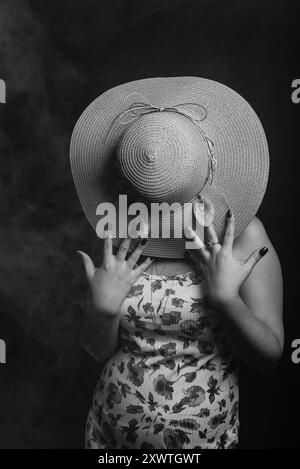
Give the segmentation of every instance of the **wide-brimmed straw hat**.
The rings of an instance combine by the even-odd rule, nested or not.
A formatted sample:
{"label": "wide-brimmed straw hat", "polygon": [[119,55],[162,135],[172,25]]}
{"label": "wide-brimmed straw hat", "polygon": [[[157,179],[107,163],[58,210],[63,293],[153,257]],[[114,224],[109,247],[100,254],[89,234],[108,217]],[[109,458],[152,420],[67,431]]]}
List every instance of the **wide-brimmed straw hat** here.
{"label": "wide-brimmed straw hat", "polygon": [[[73,131],[70,148],[71,170],[82,207],[89,222],[96,231],[103,212],[104,203],[112,203],[116,208],[116,218],[120,220],[119,194],[128,194],[128,203],[143,202],[150,212],[150,219],[158,229],[170,220],[170,237],[150,237],[143,254],[158,257],[181,258],[185,256],[185,239],[174,235],[179,226],[183,228],[183,208],[199,222],[196,201],[202,201],[207,212],[204,224],[212,221],[221,243],[226,224],[226,212],[231,209],[235,217],[235,236],[239,235],[256,213],[262,201],[266,189],[269,170],[269,158],[267,140],[258,116],[246,100],[230,88],[215,81],[198,77],[157,77],[133,81],[113,87],[99,96],[87,107],[78,120]],[[127,227],[122,223],[117,226],[113,242],[116,247],[127,234]],[[165,203],[158,216],[152,216],[150,208],[153,203]],[[181,207],[173,210],[168,209],[174,202]],[[130,250],[139,242],[135,238],[131,243]],[[129,215],[128,220],[132,219],[133,215]]]}

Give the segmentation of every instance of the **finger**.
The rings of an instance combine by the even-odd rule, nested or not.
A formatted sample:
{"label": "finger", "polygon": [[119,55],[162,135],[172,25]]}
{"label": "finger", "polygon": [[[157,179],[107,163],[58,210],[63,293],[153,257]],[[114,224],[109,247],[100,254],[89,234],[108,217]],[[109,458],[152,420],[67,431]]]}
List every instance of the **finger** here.
{"label": "finger", "polygon": [[77,250],[77,251],[80,255],[83,261],[87,277],[90,278],[93,276],[95,269],[95,267],[91,258],[85,253],[79,250]]}
{"label": "finger", "polygon": [[112,238],[109,234],[104,238],[103,245],[103,262],[107,262],[112,256]]}
{"label": "finger", "polygon": [[138,244],[137,246],[127,260],[128,264],[131,268],[133,268],[135,264],[136,264],[142,253],[148,241],[148,239],[147,238],[143,238]]}
{"label": "finger", "polygon": [[121,242],[116,255],[116,258],[121,261],[124,261],[126,257],[131,240],[130,237],[123,239],[122,242]]}
{"label": "finger", "polygon": [[226,215],[226,226],[223,243],[223,248],[226,249],[232,250],[233,243],[234,239],[234,227],[235,223],[234,222],[234,218],[233,214],[231,210],[228,210],[227,214]]}
{"label": "finger", "polygon": [[267,247],[263,247],[252,252],[249,257],[248,257],[244,263],[244,266],[249,276],[254,267],[260,260],[268,251],[268,249]]}
{"label": "finger", "polygon": [[188,251],[193,252],[197,252],[201,258],[201,259],[205,260],[209,260],[210,255],[203,242],[192,228],[188,226],[185,230],[186,236],[189,241],[193,241],[195,245],[195,249],[189,248],[188,247]]}
{"label": "finger", "polygon": [[[221,244],[219,243],[217,233],[216,235],[215,229],[212,223],[206,227],[205,226],[206,241],[207,239],[206,243],[205,243],[211,253],[215,253],[219,251],[221,248]],[[214,243],[208,247],[207,244],[208,243]]]}
{"label": "finger", "polygon": [[154,258],[151,258],[149,257],[137,267],[133,270],[134,274],[136,274],[136,278],[137,277],[143,273],[152,263],[154,260]]}
{"label": "finger", "polygon": [[204,226],[205,240],[207,242],[218,242],[218,238],[214,227],[212,223],[211,224],[205,227]]}

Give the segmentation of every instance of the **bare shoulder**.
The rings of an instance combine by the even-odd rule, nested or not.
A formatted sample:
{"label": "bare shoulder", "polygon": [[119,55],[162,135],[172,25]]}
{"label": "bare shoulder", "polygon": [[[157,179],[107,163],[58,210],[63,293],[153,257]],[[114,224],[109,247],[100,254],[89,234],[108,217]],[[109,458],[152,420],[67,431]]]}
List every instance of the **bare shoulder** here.
{"label": "bare shoulder", "polygon": [[268,241],[269,239],[268,235],[264,226],[261,220],[255,215],[250,222],[244,230],[235,238],[235,242],[237,245],[241,245],[247,242],[247,243],[260,242]]}
{"label": "bare shoulder", "polygon": [[246,228],[235,238],[233,246],[233,250],[239,256],[243,257],[253,252],[253,250],[266,246],[273,255],[277,255],[264,225],[258,217],[254,216],[253,218]]}
{"label": "bare shoulder", "polygon": [[262,287],[266,293],[270,289],[273,298],[278,300],[278,305],[281,303],[282,289],[283,282],[281,264],[277,253],[271,241],[261,220],[256,217],[254,217],[245,230],[234,239],[233,252],[236,258],[242,261],[244,261],[256,250],[266,246],[268,249],[268,253],[258,261],[243,287],[244,293],[249,288],[256,292]]}
{"label": "bare shoulder", "polygon": [[248,283],[249,284],[256,279],[258,282],[262,282],[266,287],[266,279],[268,278],[269,283],[279,290],[281,289],[283,280],[281,264],[277,253],[267,232],[261,220],[255,216],[244,230],[235,238],[233,246],[233,253],[235,257],[241,261],[245,261],[255,250],[260,249],[265,246],[268,248],[268,253],[258,262],[250,276]]}

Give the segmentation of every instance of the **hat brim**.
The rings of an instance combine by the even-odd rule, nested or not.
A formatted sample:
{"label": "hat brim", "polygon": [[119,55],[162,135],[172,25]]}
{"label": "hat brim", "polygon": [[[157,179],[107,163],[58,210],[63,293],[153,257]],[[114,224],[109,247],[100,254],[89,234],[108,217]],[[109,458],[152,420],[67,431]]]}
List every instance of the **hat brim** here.
{"label": "hat brim", "polygon": [[[226,223],[226,214],[229,204],[235,216],[235,236],[239,235],[247,226],[259,208],[266,190],[269,172],[269,154],[266,136],[258,116],[246,100],[239,94],[230,88],[213,80],[197,77],[153,77],[129,82],[110,89],[99,96],[88,106],[77,121],[72,134],[70,148],[70,159],[73,178],[83,210],[91,225],[95,230],[99,218],[96,214],[97,205],[102,202],[113,202],[118,194],[118,189],[115,182],[116,170],[113,160],[117,144],[126,127],[110,126],[115,118],[131,104],[131,93],[141,93],[152,103],[157,106],[169,106],[185,102],[195,102],[207,108],[207,117],[201,124],[204,131],[214,144],[214,151],[217,164],[213,185],[207,184],[201,194],[210,199],[214,206],[215,214],[213,223],[219,240],[223,239]],[[183,258],[185,254],[185,238],[150,238],[142,254],[156,257],[175,258]],[[118,246],[120,239],[113,239],[114,246]],[[130,251],[136,244],[136,240],[132,240]]]}

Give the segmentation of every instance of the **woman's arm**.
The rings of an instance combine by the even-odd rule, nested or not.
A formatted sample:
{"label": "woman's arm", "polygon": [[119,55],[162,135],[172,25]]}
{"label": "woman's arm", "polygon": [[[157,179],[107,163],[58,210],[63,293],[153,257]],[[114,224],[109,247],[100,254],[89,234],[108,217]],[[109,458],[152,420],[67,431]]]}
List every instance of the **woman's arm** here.
{"label": "woman's arm", "polygon": [[110,237],[105,237],[103,244],[103,251],[101,259],[101,265],[96,269],[91,258],[84,252],[78,251],[82,257],[86,273],[89,289],[88,307],[83,321],[81,339],[81,344],[96,360],[103,361],[112,356],[118,347],[118,336],[121,306],[131,287],[144,270],[148,268],[152,261],[149,257],[137,267],[136,266],[145,246],[147,239],[145,238],[141,240],[130,255],[126,258],[130,243],[130,238],[123,239],[116,254],[113,254],[112,241]]}
{"label": "woman's arm", "polygon": [[[247,364],[261,372],[268,371],[275,366],[282,353],[284,338],[282,319],[282,303],[283,299],[282,282],[282,274],[279,259],[273,247],[261,222],[255,217],[244,231],[233,241],[233,218],[228,222],[227,239],[227,253],[223,254],[220,246],[215,252],[215,258],[218,252],[218,262],[214,262],[210,259],[213,268],[208,269],[207,281],[210,285],[209,292],[210,302],[218,314],[221,323],[228,336],[235,351]],[[261,256],[259,249],[265,245],[268,249],[266,255]],[[232,244],[232,257],[238,262],[234,262],[230,255],[230,244]],[[210,236],[214,236],[212,230]]]}
{"label": "woman's arm", "polygon": [[236,238],[233,249],[233,255],[241,259],[246,259],[257,246],[264,246],[268,247],[268,253],[256,263],[255,267],[240,288],[239,294],[217,302],[214,306],[218,311],[224,328],[227,332],[236,351],[247,364],[262,372],[267,371],[275,366],[282,354],[284,342],[284,334],[282,317],[283,301],[283,286],[281,266],[276,252],[260,220],[256,216],[240,236]]}
{"label": "woman's arm", "polygon": [[88,292],[88,298],[86,311],[83,319],[80,337],[81,345],[96,361],[105,361],[115,353],[119,345],[118,333],[119,329],[120,315],[115,315],[104,317],[96,310],[90,297],[90,292]]}

